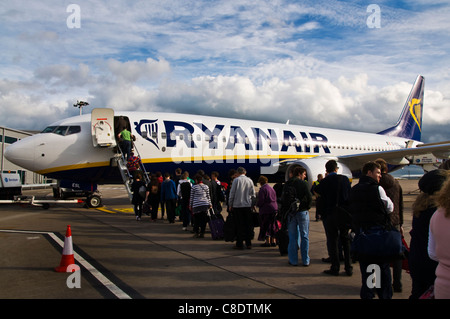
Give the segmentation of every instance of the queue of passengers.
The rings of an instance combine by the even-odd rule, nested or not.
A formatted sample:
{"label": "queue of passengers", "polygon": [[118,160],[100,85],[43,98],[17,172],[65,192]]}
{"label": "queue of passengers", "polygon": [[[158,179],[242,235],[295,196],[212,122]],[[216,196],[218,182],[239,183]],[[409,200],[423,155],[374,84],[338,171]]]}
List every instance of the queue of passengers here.
{"label": "queue of passengers", "polygon": [[[206,212],[209,208],[219,215],[225,203],[228,213],[234,217],[235,237],[235,249],[252,249],[255,206],[259,208],[259,241],[264,241],[263,247],[279,246],[280,254],[287,254],[289,264],[293,266],[301,265],[306,267],[310,265],[309,248],[309,212],[315,196],[317,215],[323,222],[327,243],[328,258],[321,259],[332,264],[324,273],[333,276],[340,276],[340,261],[344,261],[345,275],[352,276],[354,258],[350,250],[352,238],[350,233],[386,225],[386,221],[403,235],[403,205],[402,190],[398,182],[387,171],[386,162],[381,159],[365,164],[362,169],[362,176],[353,188],[348,178],[338,173],[337,161],[331,160],[325,164],[325,176],[312,190],[308,188],[305,169],[299,166],[290,171],[288,181],[276,192],[264,175],[259,178],[260,189],[256,195],[253,181],[247,177],[243,167],[230,171],[228,184],[218,180],[218,172],[212,172],[210,177],[198,170],[193,181],[187,173],[177,169],[173,178],[167,172],[162,179],[160,172],[152,175],[150,185],[145,185],[138,171],[132,186],[136,220],[141,220],[142,211],[150,215],[153,221],[157,219],[158,206],[161,205],[162,219],[166,210],[169,223],[174,223],[177,209],[185,231],[190,224],[194,226],[195,237],[203,237],[207,220]],[[419,181],[419,187],[422,192],[413,205],[414,212],[408,263],[412,281],[412,293],[410,298],[419,298],[433,286],[437,297],[450,298],[450,282],[448,282],[450,265],[446,245],[450,239],[450,219],[450,175],[446,169],[439,169],[425,174]],[[405,261],[398,259],[390,261],[370,261],[359,259],[362,282],[360,298],[371,299],[377,295],[380,299],[391,299],[394,292],[402,292],[401,276]],[[381,269],[381,287],[369,287],[367,267],[376,263]],[[389,268],[393,267],[393,277]]]}

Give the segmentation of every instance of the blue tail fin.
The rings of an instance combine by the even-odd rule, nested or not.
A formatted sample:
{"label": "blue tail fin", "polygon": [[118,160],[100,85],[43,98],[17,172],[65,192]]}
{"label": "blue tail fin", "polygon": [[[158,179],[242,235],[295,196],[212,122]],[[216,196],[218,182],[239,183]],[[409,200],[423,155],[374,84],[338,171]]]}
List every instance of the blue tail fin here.
{"label": "blue tail fin", "polygon": [[378,133],[383,135],[396,136],[419,141],[421,140],[422,120],[423,111],[424,83],[425,81],[423,76],[419,75],[416,80],[405,104],[401,115],[396,125]]}

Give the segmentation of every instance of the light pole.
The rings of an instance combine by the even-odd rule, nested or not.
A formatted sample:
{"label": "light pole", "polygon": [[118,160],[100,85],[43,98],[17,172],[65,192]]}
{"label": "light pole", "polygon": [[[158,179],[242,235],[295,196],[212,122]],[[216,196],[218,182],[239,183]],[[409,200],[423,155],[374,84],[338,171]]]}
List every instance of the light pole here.
{"label": "light pole", "polygon": [[77,100],[77,103],[72,106],[77,107],[80,109],[80,115],[82,115],[82,107],[85,106],[89,105],[89,103],[88,102],[80,101]]}

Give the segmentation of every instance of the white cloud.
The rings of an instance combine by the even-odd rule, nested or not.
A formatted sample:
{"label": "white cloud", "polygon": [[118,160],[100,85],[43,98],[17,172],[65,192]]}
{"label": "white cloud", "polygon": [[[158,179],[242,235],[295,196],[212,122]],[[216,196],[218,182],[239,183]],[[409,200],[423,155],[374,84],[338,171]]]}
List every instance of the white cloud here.
{"label": "white cloud", "polygon": [[151,80],[158,79],[160,76],[170,72],[170,66],[168,62],[162,58],[158,61],[154,60],[150,58],[147,58],[146,61],[131,61],[121,62],[114,59],[110,59],[106,62],[108,70],[118,79],[122,81],[129,82],[133,83],[141,79],[149,79]]}
{"label": "white cloud", "polygon": [[7,112],[2,112],[2,125],[9,127],[20,129],[30,129],[39,130],[44,128],[47,124],[68,116],[66,107],[67,103],[63,100],[55,101],[43,100],[37,95],[32,95],[16,92],[8,92],[10,93],[0,95],[0,104],[3,110],[7,110]]}
{"label": "white cloud", "polygon": [[67,65],[49,65],[35,69],[34,74],[35,78],[39,81],[42,81],[47,84],[53,86],[61,86],[65,87],[80,86],[84,86],[89,84],[91,78],[90,69],[88,65],[82,63],[74,67]]}
{"label": "white cloud", "polygon": [[[395,123],[401,111],[412,83],[406,88],[402,86],[382,88],[368,87],[368,79],[366,74],[361,74],[352,79],[341,77],[335,83],[323,78],[296,77],[284,80],[275,77],[258,85],[248,78],[240,76],[198,77],[187,84],[179,85],[161,85],[157,104],[170,111],[187,113],[228,116],[242,118],[279,122],[285,122],[289,120],[293,124],[339,127],[346,121],[346,128],[367,131],[379,131]],[[386,114],[380,114],[380,101],[384,103],[381,108],[393,111]],[[391,122],[385,123],[385,119]]]}
{"label": "white cloud", "polygon": [[449,7],[445,2],[436,1],[428,6],[421,0],[411,2],[411,8],[394,8],[389,1],[380,1],[382,28],[369,30],[366,25],[366,6],[355,2],[337,1],[193,1],[176,0],[164,1],[77,1],[81,9],[81,29],[68,29],[66,23],[68,2],[47,0],[39,3],[14,1],[5,3],[0,16],[3,22],[0,38],[2,49],[0,53],[0,106],[3,115],[0,124],[20,128],[41,126],[40,122],[77,114],[72,105],[77,99],[89,101],[91,107],[111,107],[124,110],[160,110],[277,121],[352,129],[376,132],[395,124],[417,73],[426,76],[424,129],[432,140],[438,137],[450,138],[445,127],[450,121],[446,115],[449,105],[450,73],[445,66],[450,64]]}

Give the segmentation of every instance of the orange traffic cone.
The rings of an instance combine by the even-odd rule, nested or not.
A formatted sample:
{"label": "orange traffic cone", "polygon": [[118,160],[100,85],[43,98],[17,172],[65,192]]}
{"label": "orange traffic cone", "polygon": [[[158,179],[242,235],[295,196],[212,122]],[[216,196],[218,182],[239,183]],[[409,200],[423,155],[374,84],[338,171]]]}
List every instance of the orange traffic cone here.
{"label": "orange traffic cone", "polygon": [[70,225],[67,226],[66,234],[64,242],[64,246],[62,254],[61,262],[59,267],[55,267],[55,271],[58,272],[66,272],[68,266],[74,264],[75,264],[74,257],[72,242],[72,238]]}

